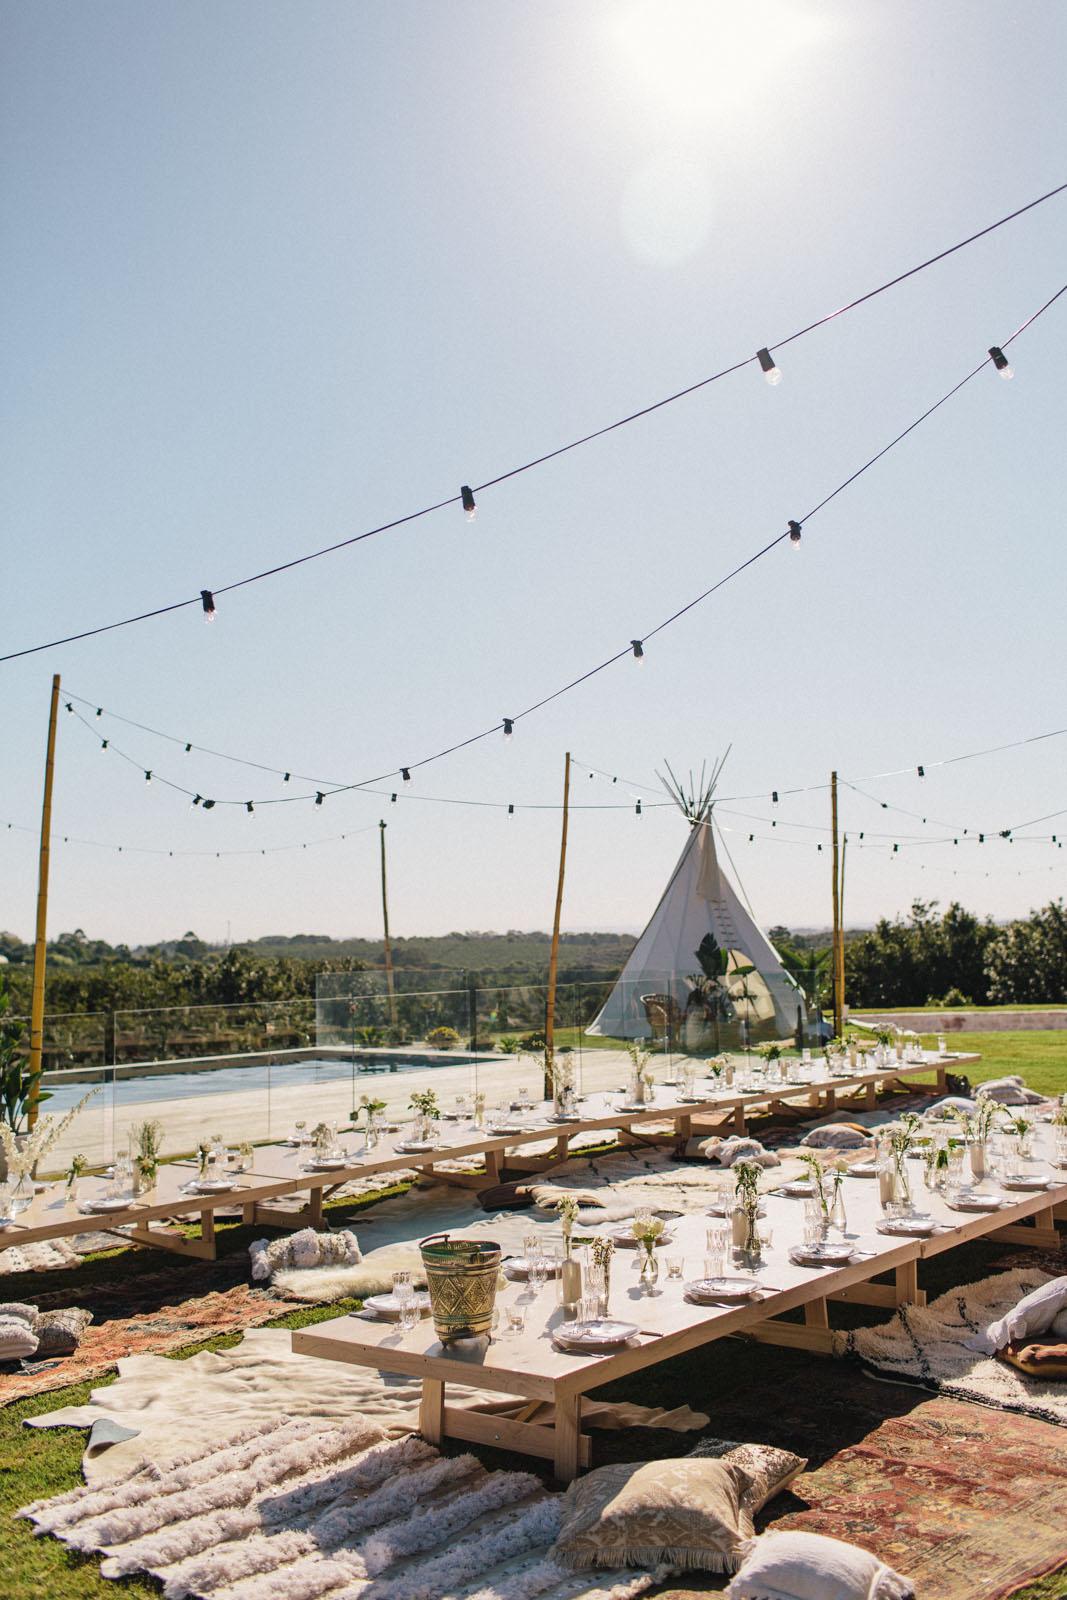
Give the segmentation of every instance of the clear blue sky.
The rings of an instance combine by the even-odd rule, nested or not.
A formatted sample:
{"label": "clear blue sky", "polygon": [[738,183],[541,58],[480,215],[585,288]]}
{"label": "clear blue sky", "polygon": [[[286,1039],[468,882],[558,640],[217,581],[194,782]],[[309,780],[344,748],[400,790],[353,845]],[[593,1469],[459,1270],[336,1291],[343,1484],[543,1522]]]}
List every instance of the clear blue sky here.
{"label": "clear blue sky", "polygon": [[[1062,80],[1067,12],[1059,0],[747,0],[745,5],[694,0],[368,0],[20,2],[1,5],[4,654],[194,596],[457,494],[750,356],[1065,181]],[[473,523],[454,506],[220,599],[210,628],[195,607],[3,665],[4,779],[0,804],[0,925],[30,938],[50,676],[106,715],[59,725],[50,926],[135,942],[195,931],[212,940],[294,931],[374,935],[380,930],[377,822],[386,817],[394,932],[548,927],[554,899],[564,751],[576,755],[575,802],[571,831],[564,925],[640,928],[685,839],[677,811],[651,807],[664,757],[683,772],[732,748],[719,793],[765,797],[720,808],[727,844],[761,924],[826,925],[830,910],[826,790],[788,797],[840,770],[875,800],[843,792],[849,922],[896,914],[918,896],[1009,918],[1064,892],[1067,856],[1047,842],[971,840],[1067,808],[1067,738],[940,769],[935,762],[1067,726],[1063,693],[1065,297],[1011,347],[1012,383],[987,370],[786,543],[629,658],[534,715],[399,782],[313,804],[315,787],[162,742],[109,714],[330,786],[400,769],[521,712],[651,629],[806,513],[1001,343],[1067,280],[1065,195],[779,352],[784,381],[772,390],[753,366],[481,495]],[[195,809],[159,777],[205,795],[257,805]],[[1067,817],[1028,830],[1047,841]]]}

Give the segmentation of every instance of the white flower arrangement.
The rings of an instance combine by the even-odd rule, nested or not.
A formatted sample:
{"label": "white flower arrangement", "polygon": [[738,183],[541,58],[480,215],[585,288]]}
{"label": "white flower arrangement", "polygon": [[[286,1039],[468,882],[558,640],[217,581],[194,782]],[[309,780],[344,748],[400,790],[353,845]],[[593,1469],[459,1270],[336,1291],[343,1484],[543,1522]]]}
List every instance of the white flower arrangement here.
{"label": "white flower arrangement", "polygon": [[17,1137],[10,1126],[0,1124],[0,1143],[6,1156],[9,1177],[21,1178],[32,1172],[49,1149],[60,1140],[81,1110],[100,1089],[97,1085],[60,1120],[49,1114],[42,1115],[28,1134]]}

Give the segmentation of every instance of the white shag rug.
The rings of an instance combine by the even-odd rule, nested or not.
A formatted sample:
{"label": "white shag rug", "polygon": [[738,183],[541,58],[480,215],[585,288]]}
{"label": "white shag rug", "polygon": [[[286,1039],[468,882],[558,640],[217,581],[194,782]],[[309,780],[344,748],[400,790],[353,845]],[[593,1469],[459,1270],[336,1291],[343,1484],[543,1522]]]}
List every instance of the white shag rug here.
{"label": "white shag rug", "polygon": [[64,1240],[59,1238],[55,1240],[34,1242],[23,1245],[9,1245],[0,1249],[0,1275],[4,1275],[32,1271],[46,1271],[61,1270],[79,1263],[83,1257]]}
{"label": "white shag rug", "polygon": [[[333,1426],[340,1417],[362,1416],[395,1437],[417,1429],[421,1382],[415,1378],[294,1354],[288,1329],[249,1329],[237,1346],[220,1352],[202,1351],[184,1361],[145,1354],[121,1359],[115,1381],[92,1390],[89,1404],[66,1407],[26,1420],[31,1427],[73,1426],[92,1430],[82,1463],[86,1482],[99,1485],[179,1450],[191,1455],[206,1450],[213,1440],[235,1429],[266,1429],[285,1419],[315,1419],[319,1428]],[[683,1433],[706,1427],[709,1417],[684,1405],[669,1411],[622,1402],[586,1400],[583,1404],[583,1422],[589,1427],[614,1429],[643,1425]],[[449,1385],[450,1403],[498,1415],[523,1412],[527,1420],[548,1424],[554,1412],[550,1401],[531,1414],[525,1401],[498,1392]]]}
{"label": "white shag rug", "polygon": [[532,1474],[486,1470],[470,1455],[446,1458],[416,1436],[390,1441],[376,1425],[361,1418],[326,1431],[311,1419],[286,1419],[267,1429],[237,1434],[201,1453],[152,1464],[101,1489],[83,1488],[26,1507],[18,1513],[77,1552],[102,1555],[101,1575],[113,1579],[144,1571],[161,1580],[166,1600],[358,1600],[585,1600],[629,1600],[653,1585],[653,1573],[576,1574],[557,1565],[548,1553],[560,1523],[559,1501]]}
{"label": "white shag rug", "polygon": [[854,1354],[880,1375],[913,1382],[934,1391],[995,1408],[1016,1411],[1067,1427],[1067,1383],[1032,1379],[1005,1362],[968,1350],[965,1342],[991,1322],[1006,1314],[1022,1297],[1052,1279],[1050,1274],[1036,1269],[1011,1270],[949,1291],[924,1307],[902,1305],[886,1324],[834,1334],[834,1353],[840,1356]]}

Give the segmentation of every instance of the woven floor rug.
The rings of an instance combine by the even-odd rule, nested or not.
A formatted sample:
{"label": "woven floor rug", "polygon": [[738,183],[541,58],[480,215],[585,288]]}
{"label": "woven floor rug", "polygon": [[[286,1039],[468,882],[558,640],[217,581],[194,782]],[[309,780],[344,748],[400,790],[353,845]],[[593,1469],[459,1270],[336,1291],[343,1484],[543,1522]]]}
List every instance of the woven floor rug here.
{"label": "woven floor rug", "polygon": [[180,1267],[136,1278],[128,1277],[107,1288],[72,1288],[34,1297],[41,1310],[77,1305],[91,1308],[95,1317],[74,1353],[38,1362],[0,1363],[0,1405],[79,1382],[95,1380],[113,1370],[121,1357],[143,1353],[163,1354],[206,1339],[259,1326],[282,1314],[285,1307],[265,1289],[250,1287],[246,1282],[248,1271],[246,1258],[234,1262],[182,1263]]}
{"label": "woven floor rug", "polygon": [[79,1489],[25,1508],[19,1513],[78,1552],[101,1554],[101,1573],[109,1579],[144,1571],[161,1579],[168,1600],[194,1596],[232,1600],[355,1600],[361,1593],[379,1600],[607,1600],[628,1600],[652,1587],[651,1575],[617,1572],[598,1577],[568,1573],[547,1554],[559,1526],[559,1496],[546,1492],[538,1478],[523,1472],[489,1472],[469,1455],[446,1457],[415,1436],[389,1441],[378,1427],[359,1419],[325,1432],[318,1421],[297,1418],[214,1446],[200,1455],[151,1466],[101,1489]]}
{"label": "woven floor rug", "polygon": [[965,1343],[988,1323],[1002,1316],[1025,1295],[1050,1279],[1050,1274],[1034,1267],[1007,1271],[945,1293],[924,1307],[903,1305],[887,1323],[835,1337],[835,1352],[857,1355],[871,1370],[954,1397],[1067,1426],[1067,1383],[1042,1381],[1026,1376],[1004,1362],[969,1351]]}
{"label": "woven floor rug", "polygon": [[859,1444],[844,1450],[794,1484],[793,1493],[811,1509],[774,1520],[773,1527],[801,1529],[858,1543],[910,1577],[923,1600],[1000,1600],[1067,1561],[1064,1521],[1067,1513],[1067,1431],[1020,1415],[1007,1415],[940,1397],[924,1402],[908,1414],[888,1419]]}

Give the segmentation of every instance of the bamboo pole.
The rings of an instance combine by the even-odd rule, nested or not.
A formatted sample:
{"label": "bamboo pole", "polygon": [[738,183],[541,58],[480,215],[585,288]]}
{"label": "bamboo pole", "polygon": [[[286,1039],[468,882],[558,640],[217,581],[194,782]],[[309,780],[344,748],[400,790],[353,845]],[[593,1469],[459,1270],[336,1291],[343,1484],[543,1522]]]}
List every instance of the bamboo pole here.
{"label": "bamboo pole", "polygon": [[832,957],[833,979],[833,1017],[835,1037],[841,1037],[843,1021],[842,1015],[843,995],[842,963],[839,958],[841,951],[840,896],[838,826],[837,774],[836,770],[831,773],[832,849],[832,895],[833,917]]}
{"label": "bamboo pole", "polygon": [[547,1100],[553,1096],[549,1070],[554,1060],[554,1035],[556,984],[558,963],[559,934],[565,870],[569,808],[570,752],[565,757],[563,808],[560,860],[550,956],[545,1028],[545,1057],[546,1069],[544,1085],[544,1095]]}
{"label": "bamboo pole", "polygon": [[51,818],[56,730],[61,676],[53,675],[47,746],[39,861],[39,878],[32,990],[29,1068],[29,1095],[27,1109],[27,1125],[32,1129],[37,1121],[42,1065],[47,913]]}
{"label": "bamboo pole", "polygon": [[381,881],[384,934],[385,969],[391,1028],[395,1029],[397,1025],[397,1018],[393,971],[392,967],[387,896],[385,832],[387,825],[382,819],[380,823],[380,843]]}
{"label": "bamboo pole", "polygon": [[845,867],[847,851],[847,832],[842,836],[838,899],[840,931],[837,954],[838,968],[838,983],[842,1016],[842,1028],[845,1024],[845,979],[844,956],[844,913]]}

